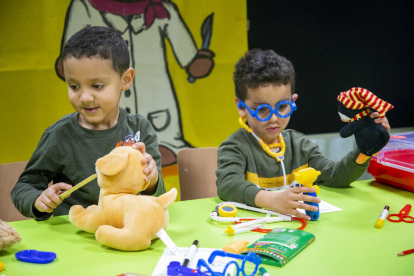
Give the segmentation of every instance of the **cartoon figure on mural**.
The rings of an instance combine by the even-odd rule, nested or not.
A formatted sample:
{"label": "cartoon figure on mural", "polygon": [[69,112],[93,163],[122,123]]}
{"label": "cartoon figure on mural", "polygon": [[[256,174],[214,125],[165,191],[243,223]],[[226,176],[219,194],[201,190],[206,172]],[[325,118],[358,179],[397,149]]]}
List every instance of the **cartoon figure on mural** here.
{"label": "cartoon figure on mural", "polygon": [[[72,35],[87,25],[109,27],[120,31],[130,50],[131,66],[135,69],[136,75],[131,89],[122,93],[120,105],[130,113],[139,114],[147,118],[151,123],[157,133],[162,160],[162,167],[176,163],[176,156],[179,150],[186,147],[191,147],[190,143],[184,139],[179,105],[168,67],[168,63],[166,55],[166,40],[170,44],[176,60],[180,67],[186,70],[189,82],[208,76],[214,67],[214,53],[208,49],[212,33],[212,26],[213,14],[207,16],[202,25],[201,30],[203,41],[202,48],[198,49],[191,33],[185,23],[176,5],[169,0],[72,0],[67,11],[62,42],[62,47]],[[57,58],[55,66],[57,74],[64,80],[64,75],[61,58]],[[126,137],[129,141],[132,137]]]}

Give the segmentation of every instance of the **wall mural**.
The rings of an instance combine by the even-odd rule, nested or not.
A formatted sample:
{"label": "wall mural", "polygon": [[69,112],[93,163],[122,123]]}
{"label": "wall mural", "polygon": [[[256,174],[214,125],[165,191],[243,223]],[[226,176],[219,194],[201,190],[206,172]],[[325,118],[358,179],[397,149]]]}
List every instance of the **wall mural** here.
{"label": "wall mural", "polygon": [[[150,121],[156,132],[159,140],[159,147],[162,157],[162,167],[175,164],[177,154],[180,149],[193,146],[185,138],[183,134],[180,107],[174,86],[174,81],[171,77],[168,66],[168,62],[176,62],[188,75],[188,82],[193,83],[200,78],[208,77],[214,66],[214,52],[209,47],[213,32],[213,14],[200,15],[205,19],[200,28],[203,43],[200,49],[198,49],[193,36],[186,24],[185,19],[181,15],[177,6],[174,2],[167,0],[72,0],[67,10],[61,48],[73,34],[86,26],[106,26],[117,30],[121,33],[127,44],[130,51],[131,65],[135,70],[135,77],[133,86],[122,94],[120,102],[121,107],[134,114],[139,114],[145,117]],[[62,60],[58,58],[55,65],[56,72],[60,78],[64,79]],[[167,60],[166,49],[166,43],[169,43],[174,54],[175,60]],[[124,145],[136,142],[127,136]]]}

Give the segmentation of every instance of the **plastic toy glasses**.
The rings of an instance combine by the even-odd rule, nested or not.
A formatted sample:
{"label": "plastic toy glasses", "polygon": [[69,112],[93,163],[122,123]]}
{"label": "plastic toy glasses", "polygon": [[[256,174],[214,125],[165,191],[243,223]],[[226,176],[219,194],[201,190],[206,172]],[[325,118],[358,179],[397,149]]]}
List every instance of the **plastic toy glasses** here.
{"label": "plastic toy glasses", "polygon": [[259,120],[260,121],[268,121],[275,113],[278,117],[283,118],[285,118],[290,116],[291,115],[293,111],[297,110],[296,104],[295,103],[293,99],[293,97],[291,97],[291,102],[287,101],[282,101],[278,103],[275,109],[272,109],[271,105],[265,104],[261,105],[255,110],[251,110],[244,102],[240,100],[238,104],[238,108],[241,109],[242,107],[246,108],[251,115],[253,117]]}
{"label": "plastic toy glasses", "polygon": [[[261,258],[254,253],[250,252],[246,255],[242,255],[230,253],[221,250],[217,250],[212,252],[207,262],[203,259],[199,259],[197,264],[197,268],[193,269],[186,267],[182,266],[179,262],[175,261],[170,262],[167,268],[167,274],[175,276],[175,275],[190,276],[225,276],[229,275],[231,270],[235,269],[235,273],[234,276],[241,276],[240,273],[244,276],[252,276],[256,275],[258,268],[261,263]],[[226,264],[222,272],[217,272],[213,271],[207,263],[212,264],[217,257],[228,257],[238,259],[243,261],[241,266],[234,260],[232,260]],[[251,268],[252,272],[250,273],[245,270],[250,270]],[[202,268],[208,270],[206,271],[201,271]],[[246,268],[246,262],[248,263],[247,266],[250,268]]]}

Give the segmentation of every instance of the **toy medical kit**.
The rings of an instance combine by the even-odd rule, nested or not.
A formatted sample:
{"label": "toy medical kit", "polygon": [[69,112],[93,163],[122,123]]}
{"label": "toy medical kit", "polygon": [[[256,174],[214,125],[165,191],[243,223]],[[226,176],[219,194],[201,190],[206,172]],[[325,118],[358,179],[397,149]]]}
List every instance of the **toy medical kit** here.
{"label": "toy medical kit", "polygon": [[380,215],[375,225],[376,228],[380,228],[382,227],[383,223],[387,217],[388,216],[389,206],[385,206]]}
{"label": "toy medical kit", "polygon": [[234,241],[224,247],[223,246],[223,251],[225,251],[229,253],[238,254],[240,254],[246,247],[249,242],[245,240],[236,240],[238,241]]}
{"label": "toy medical kit", "polygon": [[382,100],[366,89],[357,87],[355,87],[345,92],[341,92],[337,98],[339,102],[338,112],[342,120],[349,123],[340,130],[340,137],[345,138],[354,135],[357,146],[360,151],[361,152],[356,161],[359,165],[365,163],[369,157],[375,155],[388,143],[390,136],[385,127],[380,124],[375,123],[374,119],[368,115],[373,111],[378,111],[380,118],[384,117],[386,112],[392,109],[394,106]]}
{"label": "toy medical kit", "polygon": [[63,199],[69,194],[73,193],[73,192],[87,184],[96,178],[97,178],[98,175],[96,174],[94,174],[90,176],[89,177],[82,181],[78,184],[74,186],[70,189],[66,191],[60,195],[60,198]]}
{"label": "toy medical kit", "polygon": [[[270,223],[284,221],[289,221],[296,220],[302,222],[302,226],[297,229],[301,230],[306,227],[306,221],[300,218],[283,215],[279,213],[273,211],[260,208],[252,207],[245,204],[234,202],[224,202],[217,204],[215,210],[210,214],[210,218],[215,221],[224,222],[230,222],[239,223],[247,221],[256,220],[260,218],[265,220],[265,223]],[[221,205],[232,206],[232,208],[236,209],[236,207],[243,209],[252,211],[257,212],[264,213],[267,215],[264,217],[221,217],[218,212]],[[262,229],[258,228],[251,231],[262,232],[266,233],[272,229]]]}
{"label": "toy medical kit", "polygon": [[189,250],[186,255],[183,263],[182,266],[187,267],[190,262],[193,258],[197,250],[198,240],[195,240],[191,246],[190,246]]}
{"label": "toy medical kit", "polygon": [[258,240],[247,247],[241,254],[245,254],[253,252],[259,255],[262,260],[262,263],[281,267],[283,266],[315,240],[315,236],[312,234],[301,230],[284,228],[277,228],[268,233]]}
{"label": "toy medical kit", "polygon": [[166,229],[169,219],[167,207],[175,201],[177,194],[176,187],[157,197],[138,194],[149,186],[144,169],[147,163],[142,163],[143,155],[140,151],[128,146],[121,146],[115,148],[108,154],[96,160],[96,170],[98,175],[97,182],[100,188],[98,205],[91,205],[86,209],[80,205],[73,205],[69,212],[69,219],[72,224],[80,229],[90,233],[95,233],[96,240],[103,245],[123,251],[137,251],[146,249],[151,245],[151,241],[157,238],[160,229]]}
{"label": "toy medical kit", "polygon": [[409,204],[408,204],[397,214],[392,214],[388,215],[388,221],[393,222],[400,222],[402,221],[408,223],[414,223],[414,217],[408,215],[410,211],[412,206]]}
{"label": "toy medical kit", "polygon": [[26,262],[36,263],[43,264],[49,263],[56,259],[56,254],[53,252],[49,252],[33,250],[24,250],[16,253],[15,256],[18,260]]}
{"label": "toy medical kit", "polygon": [[[212,252],[207,262],[203,259],[199,259],[196,269],[192,269],[187,267],[181,266],[179,262],[175,261],[170,262],[167,269],[167,275],[179,275],[202,276],[227,276],[226,272],[230,265],[234,265],[236,269],[236,273],[235,276],[239,276],[240,272],[241,272],[243,276],[253,276],[257,273],[258,267],[261,263],[261,259],[255,253],[250,253],[245,256],[244,255],[234,254],[219,250],[217,250]],[[222,272],[214,272],[207,263],[212,264],[217,256],[233,258],[242,260],[242,264],[241,266],[234,260],[227,263]],[[254,263],[255,267],[252,273],[248,275],[246,275],[245,268],[246,262]],[[200,270],[204,269],[208,270],[203,272]]]}
{"label": "toy medical kit", "polygon": [[367,171],[374,177],[377,182],[379,182],[395,186],[399,188],[414,192],[414,133],[406,133],[396,136],[392,136],[388,143],[379,153],[370,160],[370,164]]}
{"label": "toy medical kit", "polygon": [[[310,187],[315,188],[316,192],[312,193],[305,193],[303,194],[308,195],[316,197],[319,193],[320,190],[318,186],[313,184],[321,173],[320,171],[316,171],[316,170],[310,167],[309,167],[294,173],[295,180],[300,184],[301,184],[306,187]],[[309,202],[305,201],[304,203],[310,205],[318,207],[318,210],[316,211],[305,210],[307,216],[308,215],[311,219],[311,221],[316,221],[319,217],[319,204],[314,202]]]}
{"label": "toy medical kit", "polygon": [[259,218],[254,220],[248,221],[234,225],[228,226],[228,227],[224,232],[230,234],[228,235],[233,236],[235,234],[237,234],[254,230],[259,228],[263,228],[264,227],[266,223],[264,219],[263,218]]}

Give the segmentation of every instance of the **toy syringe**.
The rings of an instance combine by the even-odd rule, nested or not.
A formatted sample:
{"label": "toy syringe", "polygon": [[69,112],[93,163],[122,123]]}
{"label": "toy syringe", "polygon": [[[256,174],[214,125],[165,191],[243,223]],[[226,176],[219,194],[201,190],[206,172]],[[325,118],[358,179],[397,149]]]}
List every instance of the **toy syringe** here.
{"label": "toy syringe", "polygon": [[224,232],[230,234],[228,235],[233,236],[235,234],[237,234],[249,231],[260,228],[263,228],[265,225],[266,224],[265,219],[261,218],[259,219],[253,220],[241,223],[234,225],[229,226]]}

